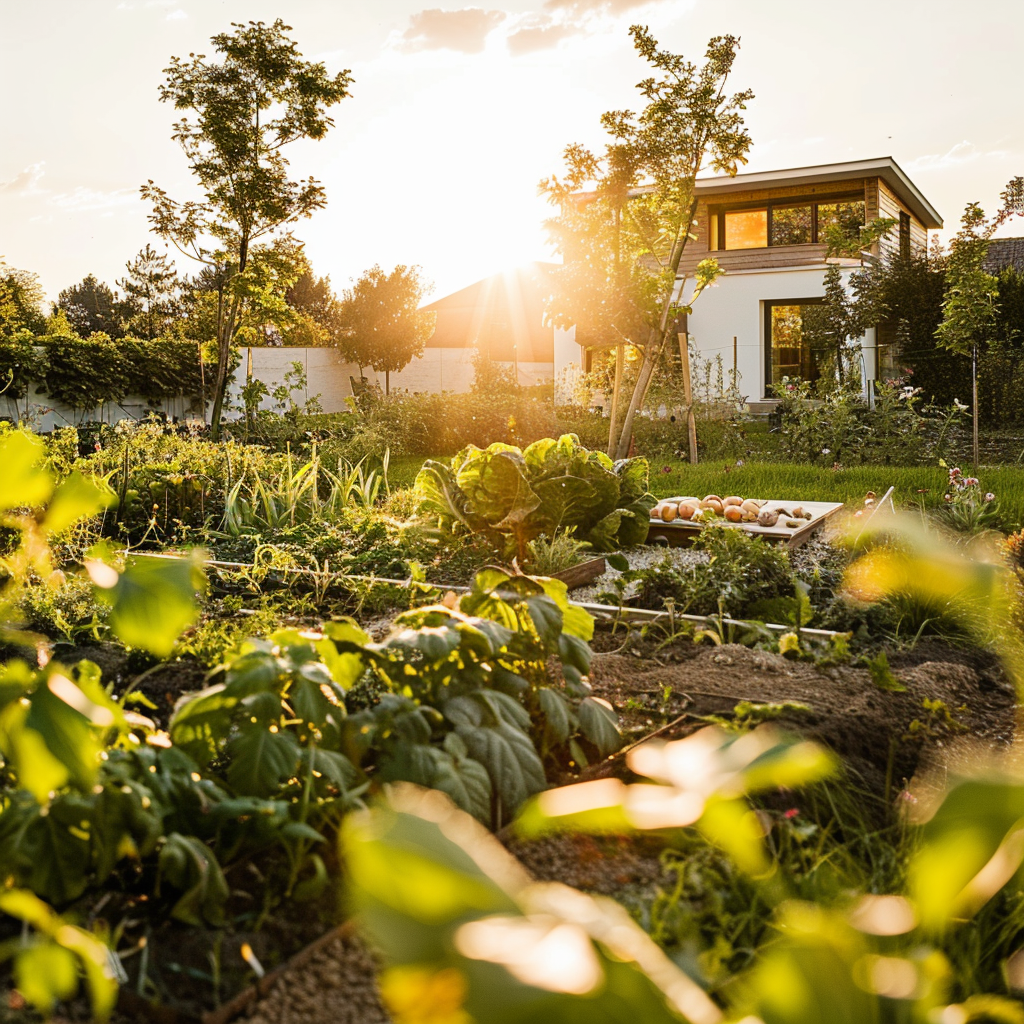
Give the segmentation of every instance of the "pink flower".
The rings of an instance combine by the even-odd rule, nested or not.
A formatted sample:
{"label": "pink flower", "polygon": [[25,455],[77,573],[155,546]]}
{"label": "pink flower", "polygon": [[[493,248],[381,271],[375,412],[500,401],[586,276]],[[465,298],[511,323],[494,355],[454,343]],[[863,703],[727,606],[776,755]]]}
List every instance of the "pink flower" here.
{"label": "pink flower", "polygon": [[992,492],[987,492],[985,496],[985,502],[991,502],[995,500],[995,494]]}
{"label": "pink flower", "polygon": [[784,812],[783,817],[788,820],[792,819],[799,815],[799,810],[796,808],[790,808]]}
{"label": "pink flower", "polygon": [[952,500],[952,495],[948,493],[947,492],[944,496],[944,500],[947,502],[951,502]]}
{"label": "pink flower", "polygon": [[965,486],[977,486],[979,483],[979,479],[972,477],[968,477],[970,478],[966,478],[964,482]]}

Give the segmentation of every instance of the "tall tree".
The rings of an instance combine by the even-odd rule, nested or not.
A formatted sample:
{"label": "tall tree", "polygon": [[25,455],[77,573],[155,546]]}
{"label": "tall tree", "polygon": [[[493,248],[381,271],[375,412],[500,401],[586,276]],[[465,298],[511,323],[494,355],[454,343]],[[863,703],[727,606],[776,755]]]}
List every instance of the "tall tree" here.
{"label": "tall tree", "polygon": [[273,306],[306,267],[293,259],[302,249],[285,228],[326,205],[326,193],[317,180],[291,181],[283,148],[301,139],[322,139],[334,122],[326,111],[349,95],[350,71],[330,76],[323,64],[304,60],[280,18],[270,26],[261,21],[232,25],[234,32],[215,35],[211,42],[222,59],[209,62],[205,55],[190,55],[189,59],[172,58],[159,99],[196,114],[175,123],[173,138],[179,143],[205,196],[205,201],[175,201],[151,181],[141,191],[154,207],[150,219],[154,231],[188,256],[217,270],[217,362],[211,416],[212,435],[218,438],[232,352],[246,305],[254,301]]}
{"label": "tall tree", "polygon": [[25,329],[37,335],[45,329],[45,316],[43,312],[44,293],[38,278],[34,273],[17,269],[0,262],[0,337],[9,337]]}
{"label": "tall tree", "polygon": [[[751,142],[741,114],[754,95],[749,90],[729,95],[724,91],[740,44],[734,36],[711,38],[701,67],[661,48],[645,26],[630,28],[635,47],[656,73],[637,85],[647,104],[639,114],[627,110],[606,112],[600,120],[610,137],[601,156],[577,144],[565,151],[566,170],[563,179],[552,177],[541,183],[541,190],[560,211],[548,224],[554,244],[563,255],[567,269],[556,281],[556,294],[549,310],[557,327],[580,323],[642,349],[642,362],[613,454],[620,459],[627,454],[635,418],[664,352],[675,336],[679,314],[688,311],[678,270],[694,225],[697,206],[695,178],[707,167],[732,176],[746,159]],[[720,272],[714,260],[698,263],[690,304]],[[591,193],[580,195],[587,183],[595,183]]]}
{"label": "tall tree", "polygon": [[376,265],[363,274],[343,295],[338,315],[340,330],[338,344],[345,356],[361,366],[370,365],[376,372],[385,372],[385,394],[389,393],[391,372],[402,370],[415,356],[420,355],[434,327],[435,314],[422,312],[417,309],[430,288],[420,275],[420,268],[398,265],[389,275]]}
{"label": "tall tree", "polygon": [[984,266],[991,238],[1000,227],[1015,214],[1024,213],[1022,190],[1024,179],[1016,178],[1009,183],[1002,194],[1002,205],[995,217],[987,218],[978,203],[968,203],[961,219],[961,227],[951,241],[947,266],[947,290],[943,308],[943,320],[936,330],[936,336],[942,346],[951,352],[970,356],[972,361],[972,394],[973,460],[976,472],[979,457],[977,368],[979,347],[992,342],[996,334],[998,285],[997,278],[986,271]]}
{"label": "tall tree", "polygon": [[165,254],[160,254],[147,243],[134,260],[126,264],[127,276],[116,282],[125,294],[123,319],[126,332],[138,335],[150,340],[165,332],[170,320],[178,313],[178,297],[181,286],[175,267]]}
{"label": "tall tree", "polygon": [[73,330],[81,337],[87,337],[93,333],[101,332],[113,337],[123,336],[120,305],[117,294],[105,283],[98,281],[96,277],[90,274],[79,283],[61,291],[56,304],[57,309],[64,312]]}

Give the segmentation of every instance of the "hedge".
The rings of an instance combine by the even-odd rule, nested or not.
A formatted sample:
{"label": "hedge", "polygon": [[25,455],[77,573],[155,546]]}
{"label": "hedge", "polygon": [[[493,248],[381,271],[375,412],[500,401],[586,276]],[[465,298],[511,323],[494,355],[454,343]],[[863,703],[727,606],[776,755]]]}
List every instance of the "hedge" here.
{"label": "hedge", "polygon": [[3,394],[14,399],[25,398],[33,383],[41,393],[76,410],[90,409],[107,402],[124,400],[127,396],[137,396],[152,402],[182,396],[199,400],[202,389],[202,374],[198,347],[195,342],[172,338],[144,341],[132,338],[113,340],[102,334],[91,335],[88,339],[66,336],[37,336],[22,334],[11,338],[0,339],[0,389],[9,381]]}

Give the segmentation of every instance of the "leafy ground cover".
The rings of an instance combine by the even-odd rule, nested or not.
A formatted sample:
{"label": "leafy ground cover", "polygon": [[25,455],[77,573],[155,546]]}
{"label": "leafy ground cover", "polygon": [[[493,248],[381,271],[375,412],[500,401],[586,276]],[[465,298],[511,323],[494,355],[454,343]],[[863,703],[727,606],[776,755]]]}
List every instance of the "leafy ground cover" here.
{"label": "leafy ground cover", "polygon": [[[671,985],[688,994],[691,1020],[756,1011],[765,1021],[810,1022],[783,999],[771,1013],[761,964],[773,960],[814,988],[794,945],[777,946],[782,908],[802,900],[820,923],[801,933],[812,960],[831,949],[833,982],[867,994],[860,1020],[875,1020],[875,1001],[898,999],[916,1012],[926,995],[894,995],[858,981],[862,957],[886,956],[921,972],[915,951],[930,943],[928,1005],[1013,998],[1009,964],[1024,935],[1017,885],[1001,887],[970,912],[971,926],[932,926],[883,942],[849,924],[850,894],[889,894],[923,921],[949,913],[921,897],[914,865],[927,836],[903,811],[944,794],[952,771],[977,772],[979,745],[995,757],[1013,741],[1016,663],[1005,642],[1020,625],[1020,539],[990,532],[992,505],[969,478],[924,469],[954,496],[938,510],[960,539],[950,547],[931,526],[888,524],[853,545],[826,540],[791,554],[711,526],[688,563],[658,564],[633,575],[641,604],[670,613],[653,625],[595,624],[554,582],[517,574],[500,522],[529,523],[549,479],[614,481],[622,501],[621,472],[563,438],[560,473],[531,475],[526,449],[500,447],[471,457],[500,463],[500,486],[446,463],[459,490],[450,506],[494,499],[487,530],[444,522],[445,511],[401,481],[402,459],[325,468],[314,453],[208,441],[149,426],[108,432],[91,452],[65,432],[42,444],[15,432],[0,440],[11,474],[0,491],[6,511],[0,842],[8,890],[0,944],[14,968],[5,997],[10,1019],[27,1021],[50,1000],[68,1020],[89,1018],[89,1000],[71,995],[76,974],[99,962],[67,940],[111,945],[126,974],[119,1018],[191,1020],[227,1002],[263,969],[279,966],[357,907],[386,964],[381,991],[396,1020],[415,1021],[418,1006],[489,1020],[572,1019],[578,996],[495,956],[511,939],[466,947],[423,894],[450,892],[464,923],[486,906],[515,931],[553,920],[596,952],[605,998],[671,1021]],[[657,743],[701,742],[693,771],[709,771],[743,737],[766,757],[760,782],[701,791],[704,811],[649,833],[615,808],[610,789],[589,792],[606,825],[581,817],[568,836],[543,824],[558,806],[535,801],[550,786],[632,784],[645,773],[632,745],[652,735]],[[278,977],[273,1002],[244,1010],[259,1021],[276,1006],[293,1021],[344,1019],[342,1005],[383,1014],[367,953],[345,938]],[[496,871],[490,829],[539,877],[621,900],[629,914],[598,902],[581,918],[519,874]],[[708,473],[706,490],[757,493],[759,478],[724,465],[654,475],[654,492],[701,492],[691,473]],[[145,557],[198,543],[235,569]],[[596,922],[631,935],[631,957],[607,959]],[[30,967],[58,963],[51,987],[26,982]],[[863,470],[806,468],[805,485]],[[994,800],[1016,807],[1013,786],[988,780]],[[446,795],[424,803],[401,788],[410,781]],[[831,642],[815,643],[802,633],[810,625],[838,630]],[[406,578],[405,588],[366,581],[368,572]],[[856,501],[882,485],[851,477]],[[549,522],[536,533],[552,544],[565,533]],[[767,632],[756,620],[789,623],[789,634]],[[317,1002],[308,991],[310,976],[332,995]],[[702,624],[676,619],[684,609],[708,616]]]}

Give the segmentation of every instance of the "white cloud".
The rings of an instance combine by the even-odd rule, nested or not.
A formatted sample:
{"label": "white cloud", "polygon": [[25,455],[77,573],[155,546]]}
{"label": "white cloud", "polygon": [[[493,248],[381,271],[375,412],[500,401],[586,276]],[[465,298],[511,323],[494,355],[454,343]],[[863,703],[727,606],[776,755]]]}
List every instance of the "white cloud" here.
{"label": "white cloud", "polygon": [[108,191],[104,191],[82,186],[78,186],[69,192],[59,193],[50,198],[50,203],[64,210],[82,212],[108,210],[114,207],[124,206],[138,201],[139,195],[138,190],[125,188]]}
{"label": "white cloud", "polygon": [[993,150],[985,151],[979,150],[971,141],[963,140],[951,146],[944,154],[924,154],[911,161],[907,166],[912,170],[922,170],[941,169],[960,166],[980,160],[1003,159],[1010,155],[1004,150]]}
{"label": "white cloud", "polygon": [[179,8],[167,14],[165,20],[170,21],[188,19],[188,14],[183,9]]}
{"label": "white cloud", "polygon": [[46,190],[39,187],[39,183],[44,174],[44,162],[37,162],[26,167],[12,179],[8,181],[0,182],[0,195],[23,196],[43,194]]}
{"label": "white cloud", "polygon": [[507,12],[470,7],[459,10],[426,9],[411,15],[408,27],[402,36],[402,48],[408,51],[418,51],[436,49],[448,49],[470,54],[483,52],[486,38],[507,16]]}

